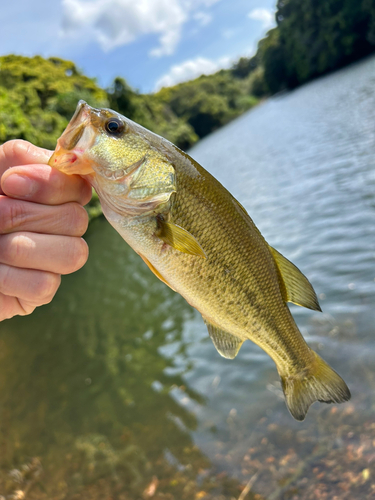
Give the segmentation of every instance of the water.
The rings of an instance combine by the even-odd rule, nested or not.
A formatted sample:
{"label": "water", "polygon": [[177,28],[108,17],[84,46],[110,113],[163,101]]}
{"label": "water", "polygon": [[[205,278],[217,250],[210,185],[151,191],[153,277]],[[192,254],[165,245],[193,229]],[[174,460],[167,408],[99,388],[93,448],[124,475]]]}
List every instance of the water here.
{"label": "water", "polygon": [[274,363],[258,347],[247,341],[234,361],[223,360],[213,347],[199,314],[158,280],[104,220],[94,220],[86,236],[90,249],[90,261],[79,273],[65,277],[55,300],[28,317],[3,322],[0,327],[0,494],[7,498],[21,490],[28,499],[39,499],[237,499],[250,479],[252,487],[245,499],[375,498],[375,455],[375,339],[375,59],[370,59],[266,102],[198,144],[190,153],[223,183],[246,208],[268,242],[296,264],[311,280],[320,298],[323,314],[292,306],[293,315],[307,340],[345,379],[352,391],[352,402],[339,406],[313,405],[304,424],[293,421],[285,407]]}

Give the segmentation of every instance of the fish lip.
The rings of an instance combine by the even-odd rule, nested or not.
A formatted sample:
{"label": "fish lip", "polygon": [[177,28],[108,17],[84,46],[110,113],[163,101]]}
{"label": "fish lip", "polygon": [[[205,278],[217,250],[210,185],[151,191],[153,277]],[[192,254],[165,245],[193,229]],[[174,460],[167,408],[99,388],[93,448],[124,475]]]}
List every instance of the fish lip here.
{"label": "fish lip", "polygon": [[105,119],[108,112],[118,114],[106,108],[100,109],[94,108],[87,104],[84,100],[80,100],[77,105],[74,113],[65,130],[58,140],[56,148],[48,163],[51,166],[67,174],[87,175],[95,172],[104,179],[119,182],[130,183],[133,173],[142,165],[146,158],[145,156],[121,170],[116,172],[101,168],[99,164],[83,158],[85,149],[94,143],[95,127]]}
{"label": "fish lip", "polygon": [[84,129],[90,122],[90,107],[84,100],[80,100],[77,106],[74,114],[68,125],[65,130],[61,136],[58,140],[58,146],[66,151],[71,151],[77,144],[82,136]]}
{"label": "fish lip", "polygon": [[76,109],[71,119],[70,120],[70,124],[74,124],[74,123],[77,119],[82,109],[89,106],[85,101],[81,99],[78,103],[76,107]]}
{"label": "fish lip", "polygon": [[74,174],[85,175],[93,172],[93,169],[85,162],[85,168],[77,170],[75,166],[76,162],[81,159],[83,151],[79,146],[79,142],[83,136],[86,141],[92,139],[87,133],[90,126],[92,109],[85,101],[80,100],[77,105],[74,115],[68,124],[65,130],[58,140],[55,151],[49,160],[48,164],[67,174]]}

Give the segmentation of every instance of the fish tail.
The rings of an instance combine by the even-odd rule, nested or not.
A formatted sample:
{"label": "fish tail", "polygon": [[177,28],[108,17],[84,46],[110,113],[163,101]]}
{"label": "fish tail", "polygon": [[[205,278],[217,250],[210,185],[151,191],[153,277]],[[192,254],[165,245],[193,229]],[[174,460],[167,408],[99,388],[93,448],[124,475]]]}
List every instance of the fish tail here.
{"label": "fish tail", "polygon": [[317,354],[313,351],[311,351],[314,355],[312,363],[300,372],[294,374],[284,375],[280,374],[282,386],[284,393],[287,407],[291,414],[296,420],[303,421],[311,404],[317,401],[327,403],[341,403],[349,400],[351,396],[350,392],[346,384],[340,376]]}

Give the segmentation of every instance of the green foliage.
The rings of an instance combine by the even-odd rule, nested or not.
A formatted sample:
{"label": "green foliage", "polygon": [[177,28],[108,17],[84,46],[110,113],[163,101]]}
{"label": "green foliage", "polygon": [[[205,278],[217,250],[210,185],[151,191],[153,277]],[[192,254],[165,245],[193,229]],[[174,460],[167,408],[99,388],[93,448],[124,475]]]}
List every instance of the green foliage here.
{"label": "green foliage", "polygon": [[218,73],[208,76],[202,76],[192,81],[161,89],[158,93],[146,95],[137,93],[121,78],[116,78],[108,92],[108,96],[111,107],[138,123],[171,141],[182,149],[187,149],[200,139],[251,107],[258,101],[249,95],[249,85],[237,79],[228,71],[219,71]]}
{"label": "green foliage", "polygon": [[[0,57],[0,144],[10,139],[21,138],[43,147],[54,149],[56,142],[73,114],[79,100],[83,99],[95,107],[110,107],[154,132],[168,139],[182,149],[187,149],[200,139],[249,109],[257,103],[259,99],[284,89],[291,88],[375,51],[375,0],[278,0],[276,16],[278,26],[270,30],[264,39],[259,42],[256,55],[250,58],[243,57],[229,70],[225,70],[165,89],[153,94],[141,94],[131,88],[123,78],[117,77],[107,91],[100,88],[95,81],[82,74],[72,62],[56,58],[45,59],[39,56],[31,58],[13,55]],[[99,200],[94,197],[89,208],[89,215],[95,218],[100,212]]]}
{"label": "green foliage", "polygon": [[272,94],[278,91],[286,85],[286,63],[284,47],[280,42],[280,32],[278,28],[274,28],[268,32],[266,37],[259,42],[258,47],[258,53],[264,69],[264,78],[267,87]]}
{"label": "green foliage", "polygon": [[333,70],[369,54],[375,50],[375,5],[373,0],[303,0],[278,0],[276,17],[278,24],[277,28],[269,31],[266,38],[259,43],[257,55],[264,68],[264,78],[272,94],[285,88],[293,88],[313,78]]}
{"label": "green foliage", "polygon": [[38,56],[32,58],[11,55],[0,57],[0,143],[16,138],[28,140],[42,147],[54,149],[57,139],[61,134],[74,111],[78,100],[83,98],[95,106],[104,106],[108,105],[106,92],[99,88],[93,79],[88,78],[80,73],[72,62],[56,58],[45,59]]}
{"label": "green foliage", "polygon": [[231,70],[233,76],[237,78],[245,78],[251,73],[257,69],[258,65],[258,58],[256,57],[247,58],[245,57],[241,57],[234,65]]}
{"label": "green foliage", "polygon": [[[252,69],[254,61],[249,63],[245,59],[241,60],[233,71],[220,71],[213,75],[201,77],[193,81],[162,90],[154,94],[141,94],[131,88],[123,78],[117,77],[107,91],[100,88],[93,79],[86,77],[75,67],[74,63],[57,58],[44,59],[38,56],[32,58],[11,55],[0,58],[0,143],[13,138],[21,138],[30,141],[39,146],[54,149],[56,142],[73,114],[78,101],[82,99],[95,107],[110,107],[154,132],[163,136],[181,148],[186,150],[201,138],[229,121],[254,105],[257,101],[251,94],[251,88],[246,67]],[[263,93],[258,84],[257,89],[257,96]]]}
{"label": "green foliage", "polygon": [[172,111],[169,106],[155,95],[142,95],[135,91],[121,78],[116,78],[108,92],[108,97],[111,108],[117,111],[148,129],[168,139],[182,149],[186,149],[193,145],[198,139],[198,137],[191,126],[183,120],[177,117]]}
{"label": "green foliage", "polygon": [[[117,77],[107,91],[100,88],[95,81],[82,74],[72,62],[56,58],[45,59],[39,56],[31,58],[13,55],[0,57],[0,144],[10,139],[21,138],[44,148],[54,149],[58,138],[68,123],[76,108],[77,103],[81,98],[94,107],[110,107],[152,131],[166,138],[182,149],[187,149],[203,137],[256,104],[257,99],[250,94],[249,79],[244,76],[236,79],[230,71],[221,71],[214,75],[201,77],[193,81],[162,90],[154,94],[141,94],[131,88],[123,78]],[[94,218],[101,213],[99,202],[95,194],[88,208],[90,218]]]}
{"label": "green foliage", "polygon": [[119,77],[115,78],[111,87],[108,91],[109,107],[121,113],[125,116],[129,117],[134,116],[137,111],[137,107],[135,105],[135,100],[137,95],[135,91],[131,88],[123,78]]}
{"label": "green foliage", "polygon": [[248,79],[251,94],[256,98],[261,98],[265,96],[269,95],[270,91],[269,85],[267,83],[264,74],[264,67],[260,66],[252,73]]}
{"label": "green foliage", "polygon": [[201,138],[238,116],[258,102],[250,93],[249,82],[234,78],[231,71],[222,70],[213,75],[202,76],[194,80],[161,90],[154,96],[167,104],[176,116],[186,121],[194,130],[197,136]]}
{"label": "green foliage", "polygon": [[265,38],[259,42],[256,55],[250,58],[243,57],[229,70],[225,70],[168,88],[164,88],[154,94],[141,94],[131,88],[123,78],[117,77],[107,91],[100,88],[95,81],[82,74],[72,62],[56,58],[44,59],[38,56],[31,58],[12,55],[0,57],[0,143],[13,138],[22,138],[41,146],[53,149],[59,137],[73,113],[79,98],[96,107],[109,106],[154,132],[165,137],[183,149],[187,149],[198,140],[239,115],[256,104],[258,99],[287,88],[291,88],[375,51],[375,4],[373,0],[278,0],[276,16],[278,26],[268,32]]}
{"label": "green foliage", "polygon": [[373,0],[363,0],[363,7],[364,11],[368,14],[368,30],[366,36],[366,37],[368,41],[371,45],[375,45],[375,4]]}

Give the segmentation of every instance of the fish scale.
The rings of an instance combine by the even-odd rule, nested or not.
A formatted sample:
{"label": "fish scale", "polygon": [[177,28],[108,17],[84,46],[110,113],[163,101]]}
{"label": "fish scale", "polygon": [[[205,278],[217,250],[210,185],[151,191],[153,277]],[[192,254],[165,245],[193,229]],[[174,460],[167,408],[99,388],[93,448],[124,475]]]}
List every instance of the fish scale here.
{"label": "fish scale", "polygon": [[[279,337],[289,336],[289,331],[297,329],[281,295],[274,263],[265,242],[250,219],[246,220],[235,208],[233,197],[207,172],[204,176],[204,187],[198,206],[195,193],[201,185],[200,178],[190,172],[186,161],[174,163],[176,169],[179,188],[171,212],[172,220],[184,227],[196,237],[207,254],[207,259],[201,262],[200,275],[210,276],[210,287],[202,284],[202,292],[198,295],[197,288],[201,283],[195,281],[196,273],[189,273],[187,280],[182,276],[181,285],[188,281],[187,285],[193,290],[193,303],[207,318],[207,311],[212,309],[211,318],[217,318],[225,307],[225,315],[234,319],[227,330],[245,340],[249,338],[265,348],[268,343],[267,336],[252,333],[266,329],[262,325],[272,322],[273,317],[269,316],[268,310],[275,311]],[[181,265],[179,261],[185,257],[174,252],[177,262],[171,256],[160,263],[162,274],[176,283]],[[301,336],[290,353],[285,352],[283,358],[290,360],[295,357],[298,344],[298,357],[310,355],[309,350]],[[220,296],[220,301],[210,293],[215,286]],[[207,226],[207,219],[212,223],[214,231],[204,230]],[[183,262],[183,268],[189,269],[189,262]],[[280,358],[280,345],[274,355]],[[201,295],[207,296],[203,307]],[[224,272],[228,268],[232,269],[231,273]],[[199,257],[193,257],[195,261],[200,261]],[[235,230],[229,230],[234,224]],[[200,168],[196,163],[195,168]]]}
{"label": "fish scale", "polygon": [[189,156],[172,144],[112,110],[92,108],[81,100],[73,117],[60,139],[49,164],[68,174],[78,174],[86,178],[97,191],[105,217],[142,258],[156,276],[181,295],[202,314],[214,345],[222,356],[233,360],[245,340],[250,339],[266,351],[274,361],[278,370],[288,409],[295,419],[303,420],[312,402],[340,403],[350,399],[350,392],[342,378],[306,344],[287,306],[288,301],[315,310],[320,310],[316,294],[305,276],[290,262],[267,243],[243,207],[215,178]]}

